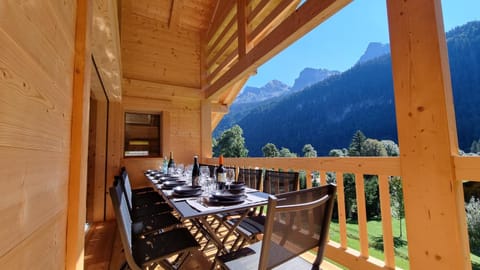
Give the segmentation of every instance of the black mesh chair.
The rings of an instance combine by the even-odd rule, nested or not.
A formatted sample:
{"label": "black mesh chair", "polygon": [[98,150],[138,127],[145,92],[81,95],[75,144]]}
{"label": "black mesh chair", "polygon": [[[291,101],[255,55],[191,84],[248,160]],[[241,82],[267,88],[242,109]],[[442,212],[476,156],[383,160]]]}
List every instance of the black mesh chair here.
{"label": "black mesh chair", "polygon": [[[150,215],[140,216],[132,219],[132,231],[135,235],[142,234],[156,233],[177,227],[182,227],[182,222],[171,213],[167,212],[168,213],[159,213]],[[128,206],[127,198],[121,185],[120,181],[115,181],[111,191],[115,192],[110,196],[115,196],[116,200],[120,202],[125,199],[124,205],[125,204],[129,210],[130,217],[132,217],[131,212]]]}
{"label": "black mesh chair", "polygon": [[[227,254],[217,257],[216,261],[223,267],[229,269],[318,269],[322,261],[325,247],[328,236],[329,228],[333,207],[333,203],[336,192],[336,186],[331,185],[324,186],[276,195],[269,198],[267,216],[264,233],[262,240],[249,246]],[[317,247],[316,257],[312,264],[298,255]]]}
{"label": "black mesh chair", "polygon": [[[245,183],[245,186],[253,189],[260,190],[262,179],[263,170],[259,169],[239,168],[239,170],[237,182],[241,182]],[[213,216],[218,223],[215,229],[216,232],[218,232],[222,224],[229,226],[229,224],[224,224],[228,220],[237,217],[243,213],[233,211],[235,212],[229,212],[217,214]],[[256,210],[252,209],[252,213]]]}
{"label": "black mesh chair", "polygon": [[129,194],[133,209],[138,207],[147,206],[152,204],[165,202],[161,195],[157,192],[151,187],[145,187],[134,189],[131,186],[131,185],[128,173],[125,167],[122,167],[121,171],[121,175],[125,188]]}
{"label": "black mesh chair", "polygon": [[239,168],[238,178],[237,181],[240,182],[244,182],[247,187],[259,190],[261,189],[262,175],[263,171],[264,170],[260,169]]}
{"label": "black mesh chair", "polygon": [[[127,201],[127,205],[130,211],[133,220],[142,219],[147,216],[166,213],[173,211],[173,210],[165,201],[161,201],[154,199],[145,199],[140,203],[136,201],[137,197],[134,197],[128,176],[126,173],[122,173],[122,177],[115,176],[115,182],[119,182],[123,189],[126,196]],[[158,197],[160,195],[157,193]]]}
{"label": "black mesh chair", "polygon": [[119,189],[115,187],[110,187],[110,193],[122,244],[124,251],[126,262],[130,269],[153,269],[158,266],[164,269],[179,269],[192,250],[197,250],[200,246],[195,239],[186,228],[177,228],[163,232],[145,234],[135,231],[135,227],[131,219],[126,199],[123,192],[118,192]]}
{"label": "black mesh chair", "polygon": [[[299,172],[285,172],[266,170],[265,172],[263,184],[263,192],[274,195],[288,192],[297,191],[299,186]],[[256,212],[243,220],[236,229],[238,236],[237,240],[234,243],[234,249],[238,246],[241,247],[248,243],[252,243],[257,241],[257,236],[263,233],[266,219],[264,207],[260,207]],[[238,219],[231,219],[224,222],[227,226],[232,226]]]}

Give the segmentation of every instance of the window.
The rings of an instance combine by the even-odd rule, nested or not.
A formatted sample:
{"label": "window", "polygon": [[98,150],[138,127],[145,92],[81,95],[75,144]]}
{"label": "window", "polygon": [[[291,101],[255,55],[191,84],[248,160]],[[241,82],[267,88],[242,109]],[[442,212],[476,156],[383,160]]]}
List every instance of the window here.
{"label": "window", "polygon": [[151,157],[159,157],[161,152],[160,137],[160,124],[161,114],[154,114],[132,113],[127,112],[125,115],[125,132],[124,153],[125,157],[136,157],[140,156]]}

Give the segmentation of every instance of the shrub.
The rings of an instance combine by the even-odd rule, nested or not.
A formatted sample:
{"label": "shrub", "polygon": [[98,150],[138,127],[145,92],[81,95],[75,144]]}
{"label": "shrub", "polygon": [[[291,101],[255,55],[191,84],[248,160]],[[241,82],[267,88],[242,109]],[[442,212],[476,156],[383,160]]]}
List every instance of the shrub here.
{"label": "shrub", "polygon": [[465,205],[466,211],[467,223],[468,229],[470,248],[471,252],[477,255],[480,255],[480,200],[475,198],[476,197],[471,197],[470,201]]}

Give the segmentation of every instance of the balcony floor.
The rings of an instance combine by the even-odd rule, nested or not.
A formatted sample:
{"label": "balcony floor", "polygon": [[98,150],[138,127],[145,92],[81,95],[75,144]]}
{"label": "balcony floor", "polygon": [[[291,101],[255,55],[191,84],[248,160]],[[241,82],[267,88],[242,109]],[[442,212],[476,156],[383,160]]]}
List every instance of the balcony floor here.
{"label": "balcony floor", "polygon": [[[113,269],[118,270],[124,262],[124,256],[120,239],[116,229],[116,223],[113,221],[92,224],[86,234],[85,243],[85,258],[84,269],[89,270],[100,270]],[[182,268],[187,270],[194,269],[198,270],[205,269],[210,269],[216,250],[211,243],[205,250],[204,252],[199,251],[193,254]],[[340,268],[326,261],[321,264],[321,269],[326,270],[339,270]],[[307,252],[301,256],[311,261],[315,260],[313,254]],[[199,239],[202,248],[205,244],[205,238]]]}

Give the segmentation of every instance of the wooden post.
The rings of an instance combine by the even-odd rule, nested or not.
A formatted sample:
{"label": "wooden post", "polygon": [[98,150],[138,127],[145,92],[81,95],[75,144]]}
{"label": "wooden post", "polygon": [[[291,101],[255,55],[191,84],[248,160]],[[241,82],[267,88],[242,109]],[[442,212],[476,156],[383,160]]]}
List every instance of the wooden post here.
{"label": "wooden post", "polygon": [[410,264],[410,269],[471,269],[461,183],[456,180],[453,159],[458,150],[448,59],[440,0],[425,0],[405,1],[387,0],[397,121],[400,150],[400,159],[404,193]]}
{"label": "wooden post", "polygon": [[90,84],[91,64],[90,40],[92,16],[92,2],[89,0],[77,0],[75,44],[74,70],[73,79],[72,115],[71,122],[70,168],[68,190],[67,228],[65,269],[83,269],[84,257],[84,226],[86,218],[86,185],[88,144]]}
{"label": "wooden post", "polygon": [[212,120],[211,122],[212,114],[212,103],[208,100],[203,100],[201,103],[201,159],[203,163],[206,158],[212,158]]}

